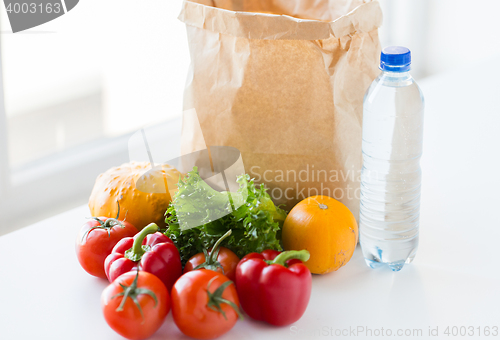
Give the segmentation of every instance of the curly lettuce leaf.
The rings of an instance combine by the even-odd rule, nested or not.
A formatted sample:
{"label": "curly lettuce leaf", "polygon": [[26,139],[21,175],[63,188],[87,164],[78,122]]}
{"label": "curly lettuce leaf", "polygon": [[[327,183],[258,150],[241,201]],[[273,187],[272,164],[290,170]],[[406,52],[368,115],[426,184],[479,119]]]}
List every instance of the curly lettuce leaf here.
{"label": "curly lettuce leaf", "polygon": [[[240,258],[251,252],[260,252],[266,249],[282,250],[279,239],[279,235],[283,221],[286,217],[285,211],[275,206],[264,185],[256,187],[253,180],[246,174],[240,176],[236,179],[240,186],[237,193],[220,192],[216,191],[203,181],[196,167],[178,182],[179,188],[166,212],[166,222],[168,227],[165,233],[176,245],[179,250],[183,264],[192,256],[214,245],[218,238],[231,229],[232,233],[222,244],[237,254]],[[204,223],[194,228],[187,228],[191,221],[199,221],[201,219]],[[216,219],[211,218],[214,211],[217,216],[225,215]],[[234,205],[239,208],[233,210]],[[198,199],[208,197],[209,199]]]}

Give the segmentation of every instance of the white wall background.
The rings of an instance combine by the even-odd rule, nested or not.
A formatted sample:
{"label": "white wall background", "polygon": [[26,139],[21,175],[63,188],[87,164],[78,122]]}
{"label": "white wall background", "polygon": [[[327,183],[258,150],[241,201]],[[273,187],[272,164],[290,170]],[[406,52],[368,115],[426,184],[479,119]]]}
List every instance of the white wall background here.
{"label": "white wall background", "polygon": [[494,0],[380,0],[384,13],[384,24],[381,30],[381,39],[383,46],[394,45],[404,45],[412,50],[414,75],[419,78],[443,72],[457,68],[471,68],[475,64],[500,54],[500,27],[499,23],[500,1]]}
{"label": "white wall background", "polygon": [[53,105],[73,97],[80,97],[100,89],[104,96],[105,129],[107,134],[116,135],[133,130],[140,126],[180,114],[182,105],[182,91],[189,63],[185,27],[177,18],[181,4],[181,0],[149,0],[145,2],[134,0],[87,0],[79,2],[75,8],[62,17],[25,32],[11,34],[6,11],[1,9],[2,51],[7,116],[11,116],[42,107]]}
{"label": "white wall background", "polygon": [[[2,50],[7,116],[12,115],[101,89],[104,94],[105,129],[107,133],[116,134],[130,131],[141,125],[160,120],[167,116],[174,116],[180,114],[182,91],[189,60],[184,25],[176,19],[180,9],[181,0],[150,0],[143,2],[136,0],[84,0],[67,14],[53,21],[23,33],[9,34],[10,30],[5,10],[0,11]],[[498,14],[500,10],[500,0],[380,0],[384,11],[384,25],[381,30],[382,45],[400,44],[408,46],[413,51],[415,76],[421,77],[468,65],[500,53]]]}

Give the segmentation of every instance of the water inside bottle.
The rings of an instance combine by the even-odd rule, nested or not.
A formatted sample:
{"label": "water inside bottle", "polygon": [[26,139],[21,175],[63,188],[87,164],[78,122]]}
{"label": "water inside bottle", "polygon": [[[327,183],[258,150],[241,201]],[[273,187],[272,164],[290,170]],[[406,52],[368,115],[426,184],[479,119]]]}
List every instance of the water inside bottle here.
{"label": "water inside bottle", "polygon": [[408,72],[383,72],[372,84],[365,96],[363,119],[363,165],[361,177],[360,228],[360,241],[364,257],[368,265],[373,268],[386,265],[395,271],[401,270],[405,263],[410,263],[415,256],[418,247],[421,171],[419,163],[422,151],[423,119],[424,104],[422,95],[417,85]]}

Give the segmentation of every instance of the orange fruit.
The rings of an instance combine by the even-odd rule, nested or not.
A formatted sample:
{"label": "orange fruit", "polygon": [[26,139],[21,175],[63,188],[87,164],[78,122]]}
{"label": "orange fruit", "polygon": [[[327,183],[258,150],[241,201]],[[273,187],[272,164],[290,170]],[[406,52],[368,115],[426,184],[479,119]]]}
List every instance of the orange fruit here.
{"label": "orange fruit", "polygon": [[352,256],[358,240],[358,225],[351,211],[342,203],[330,197],[321,195],[307,198],[298,203],[289,213],[284,223],[282,231],[282,241],[285,250],[309,250],[310,258],[305,264],[313,274],[323,274],[337,270],[348,262]]}

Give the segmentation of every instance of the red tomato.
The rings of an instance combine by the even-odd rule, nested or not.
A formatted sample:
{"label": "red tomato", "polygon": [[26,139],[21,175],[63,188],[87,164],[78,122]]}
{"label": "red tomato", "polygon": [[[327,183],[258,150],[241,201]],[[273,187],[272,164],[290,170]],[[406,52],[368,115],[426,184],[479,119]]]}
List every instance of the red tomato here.
{"label": "red tomato", "polygon": [[133,340],[145,339],[151,336],[160,328],[164,321],[170,310],[170,298],[167,289],[160,279],[147,272],[139,271],[125,273],[119,277],[104,290],[101,297],[101,303],[104,316],[106,321],[111,328],[123,337]]}
{"label": "red tomato", "polygon": [[173,318],[176,325],[185,335],[198,339],[212,339],[221,336],[233,328],[240,314],[240,307],[236,289],[233,282],[223,275],[215,271],[205,269],[201,269],[186,273],[177,280],[171,292]]}
{"label": "red tomato", "polygon": [[[214,270],[227,276],[230,280],[235,281],[235,271],[238,264],[240,260],[238,256],[233,252],[227,248],[223,247],[220,247],[216,260],[215,264],[208,264],[203,268]],[[204,253],[198,253],[189,259],[186,263],[184,269],[184,274],[195,269],[198,266],[207,262],[206,257]]]}
{"label": "red tomato", "polygon": [[120,221],[116,219],[103,217],[95,218],[83,225],[76,240],[76,252],[78,260],[83,269],[91,275],[106,279],[107,277],[104,268],[104,263],[106,258],[111,252],[114,246],[124,237],[133,237],[138,231],[133,225],[125,221]]}

